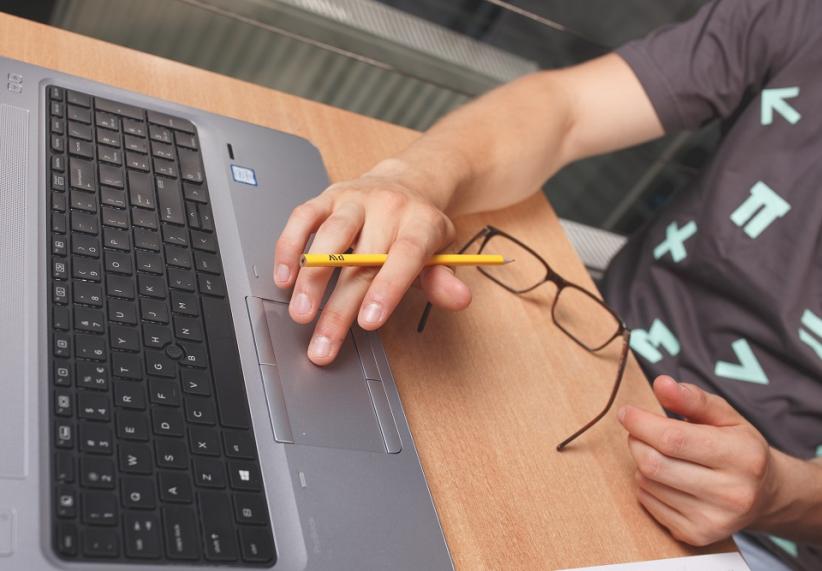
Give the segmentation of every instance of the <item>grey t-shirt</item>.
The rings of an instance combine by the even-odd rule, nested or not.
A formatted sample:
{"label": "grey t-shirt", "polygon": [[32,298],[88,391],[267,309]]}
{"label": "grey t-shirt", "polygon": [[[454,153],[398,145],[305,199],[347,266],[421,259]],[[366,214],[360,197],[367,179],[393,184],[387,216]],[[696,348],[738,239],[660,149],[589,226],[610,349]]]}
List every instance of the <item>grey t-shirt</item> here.
{"label": "grey t-shirt", "polygon": [[[646,38],[628,44],[617,50],[637,75],[667,132],[691,129],[714,120],[722,121],[723,139],[718,151],[688,191],[680,193],[653,222],[634,235],[609,268],[604,285],[604,296],[633,330],[632,348],[649,376],[666,373],[722,396],[755,425],[776,448],[805,459],[822,454],[822,0],[721,0],[704,6],[691,21],[658,30]],[[822,569],[822,549],[783,543],[773,549],[789,558],[797,568]]]}

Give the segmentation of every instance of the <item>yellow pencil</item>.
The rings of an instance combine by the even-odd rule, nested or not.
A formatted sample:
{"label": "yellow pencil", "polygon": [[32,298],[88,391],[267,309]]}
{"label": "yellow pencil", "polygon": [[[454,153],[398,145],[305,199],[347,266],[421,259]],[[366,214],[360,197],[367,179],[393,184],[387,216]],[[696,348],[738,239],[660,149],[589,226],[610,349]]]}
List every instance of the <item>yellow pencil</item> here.
{"label": "yellow pencil", "polygon": [[[351,267],[382,266],[388,258],[387,254],[304,254],[299,262],[302,267]],[[425,266],[440,265],[457,266],[480,265],[503,265],[514,261],[501,255],[493,254],[467,255],[461,254],[441,254],[433,256],[426,262]]]}

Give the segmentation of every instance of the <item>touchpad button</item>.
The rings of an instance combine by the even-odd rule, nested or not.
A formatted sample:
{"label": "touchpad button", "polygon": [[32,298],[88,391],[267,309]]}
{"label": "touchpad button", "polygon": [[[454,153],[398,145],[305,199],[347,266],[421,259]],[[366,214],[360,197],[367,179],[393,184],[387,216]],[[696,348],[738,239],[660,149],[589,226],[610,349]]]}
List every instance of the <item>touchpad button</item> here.
{"label": "touchpad button", "polygon": [[307,360],[306,351],[315,323],[305,326],[294,323],[289,316],[286,303],[264,300],[263,304],[288,416],[292,431],[294,443],[326,447],[386,452],[360,360],[349,333],[336,359],[331,365],[319,367]]}

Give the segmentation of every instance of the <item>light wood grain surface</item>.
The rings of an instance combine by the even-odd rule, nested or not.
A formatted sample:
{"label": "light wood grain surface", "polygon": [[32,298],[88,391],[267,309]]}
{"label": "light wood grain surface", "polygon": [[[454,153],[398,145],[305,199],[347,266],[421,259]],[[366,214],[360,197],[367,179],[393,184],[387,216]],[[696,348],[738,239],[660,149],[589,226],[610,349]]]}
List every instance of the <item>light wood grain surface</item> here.
{"label": "light wood grain surface", "polygon": [[[413,291],[381,333],[452,555],[459,570],[549,569],[670,557],[697,552],[677,543],[643,511],[634,498],[633,465],[626,448],[626,435],[615,419],[616,406],[629,402],[653,409],[658,407],[636,362],[629,363],[622,392],[611,414],[564,453],[554,451],[556,443],[587,421],[607,399],[618,347],[598,358],[587,354],[563,336],[552,323],[547,309],[555,292],[549,284],[524,298],[511,295],[471,268],[458,270],[474,290],[474,301],[466,311],[454,315],[434,310],[424,335],[414,330],[425,301]],[[382,158],[404,148],[418,134],[402,128],[174,62],[0,14],[0,55],[39,65],[299,135],[312,141],[321,151],[332,181],[358,176]],[[489,222],[519,237],[540,252],[565,277],[594,288],[543,195],[536,195],[525,203],[502,211],[457,220],[461,241]],[[711,550],[731,550],[728,542]]]}

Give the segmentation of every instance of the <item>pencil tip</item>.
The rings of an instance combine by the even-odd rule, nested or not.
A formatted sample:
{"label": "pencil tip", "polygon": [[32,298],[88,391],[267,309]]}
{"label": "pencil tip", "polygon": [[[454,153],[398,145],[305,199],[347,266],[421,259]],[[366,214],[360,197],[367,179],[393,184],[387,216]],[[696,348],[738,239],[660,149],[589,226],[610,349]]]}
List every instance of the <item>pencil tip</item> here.
{"label": "pencil tip", "polygon": [[503,264],[507,264],[511,263],[515,261],[515,259],[511,259],[505,258],[503,262]]}

